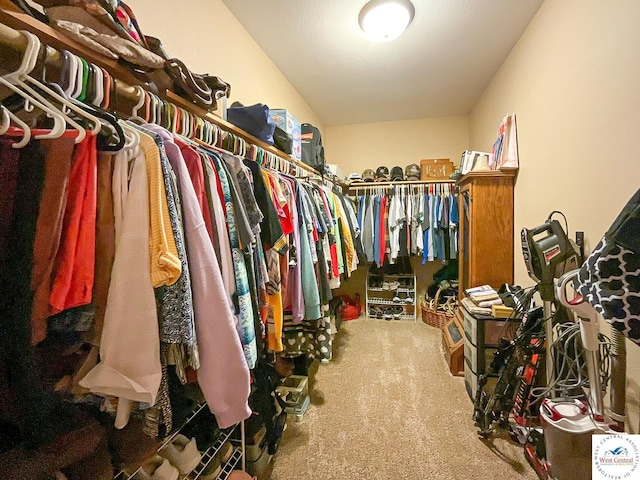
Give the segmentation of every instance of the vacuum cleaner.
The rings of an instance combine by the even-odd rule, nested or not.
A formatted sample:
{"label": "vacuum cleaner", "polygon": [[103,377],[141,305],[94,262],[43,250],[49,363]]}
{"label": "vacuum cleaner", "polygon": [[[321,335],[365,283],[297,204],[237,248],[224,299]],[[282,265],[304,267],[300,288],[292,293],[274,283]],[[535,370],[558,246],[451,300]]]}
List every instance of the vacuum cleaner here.
{"label": "vacuum cleaner", "polygon": [[[582,262],[581,249],[569,239],[559,222],[552,219],[554,211],[543,224],[532,229],[523,229],[521,235],[523,254],[529,275],[537,282],[545,313],[547,397],[541,402],[540,415],[544,435],[531,435],[525,446],[525,456],[541,479],[568,480],[578,478],[591,478],[591,435],[624,431],[624,392],[625,360],[624,340],[613,327],[611,411],[605,413],[603,403],[603,390],[600,365],[602,360],[601,339],[596,310],[573,289],[579,272],[578,267]],[[555,303],[571,314],[569,319],[579,324],[582,350],[573,354],[584,356],[589,386],[584,399],[578,398],[556,398],[556,363],[552,354],[552,347],[557,330],[554,325],[561,322],[553,311]]]}
{"label": "vacuum cleaner", "polygon": [[[558,221],[552,218],[555,212],[554,210],[543,224],[531,229],[523,228],[521,232],[522,251],[528,273],[531,278],[538,283],[538,291],[543,302],[545,322],[545,330],[547,346],[553,342],[554,306],[555,301],[554,280],[566,272],[577,268],[582,260],[579,256],[579,247],[570,240]],[[546,363],[547,385],[552,385],[554,378],[554,365],[547,347]]]}
{"label": "vacuum cleaner", "polygon": [[551,478],[558,480],[568,480],[578,478],[590,478],[592,466],[591,451],[591,439],[594,434],[608,434],[615,433],[605,421],[600,366],[600,352],[601,346],[598,321],[598,312],[571,288],[580,270],[576,269],[561,276],[556,286],[556,296],[560,303],[571,312],[580,329],[580,337],[583,349],[581,353],[585,358],[589,388],[585,388],[586,400],[574,398],[545,398],[541,404],[540,415],[543,426],[547,467]]}

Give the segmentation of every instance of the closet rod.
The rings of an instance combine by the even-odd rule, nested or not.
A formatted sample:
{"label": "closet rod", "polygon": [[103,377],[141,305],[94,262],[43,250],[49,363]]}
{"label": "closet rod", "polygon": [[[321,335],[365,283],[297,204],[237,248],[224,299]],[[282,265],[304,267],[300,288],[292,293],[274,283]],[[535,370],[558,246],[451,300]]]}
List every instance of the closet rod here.
{"label": "closet rod", "polygon": [[[4,22],[8,21],[19,29],[27,30],[41,38],[54,38],[58,44],[88,61],[103,66],[116,81],[116,104],[113,109],[121,113],[129,114],[138,101],[138,95],[135,87],[121,80],[122,69],[120,65],[107,62],[83,48],[78,48],[76,43],[64,37],[47,25],[36,22],[29,16],[0,11],[0,19]],[[273,146],[266,143],[217,116],[200,108],[170,91],[165,91],[160,97],[219,127],[223,131],[241,138],[250,144],[255,145],[289,163],[294,167],[305,171],[313,175],[320,175],[314,169],[282,152]],[[8,47],[22,56],[27,46],[27,39],[21,32],[0,22],[0,45]],[[45,61],[47,65],[58,69],[62,67],[62,56],[59,50],[48,45]],[[17,69],[20,64],[20,58],[2,55],[6,60],[2,68],[8,71]],[[326,179],[335,184],[330,178]]]}
{"label": "closet rod", "polygon": [[455,184],[456,182],[451,179],[435,179],[431,180],[411,181],[393,181],[371,182],[352,182],[349,186],[349,190],[354,189],[381,188],[390,188],[396,186],[415,186],[435,184]]}

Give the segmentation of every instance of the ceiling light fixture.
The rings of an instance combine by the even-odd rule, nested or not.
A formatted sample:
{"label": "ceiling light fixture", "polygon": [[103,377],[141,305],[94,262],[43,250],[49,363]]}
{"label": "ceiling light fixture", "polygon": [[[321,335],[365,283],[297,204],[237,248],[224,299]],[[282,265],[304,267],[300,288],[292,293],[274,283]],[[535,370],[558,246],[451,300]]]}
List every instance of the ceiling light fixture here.
{"label": "ceiling light fixture", "polygon": [[406,29],[413,19],[415,11],[414,5],[408,0],[370,0],[361,10],[359,16],[359,25],[370,40],[378,42],[389,42],[399,37]]}

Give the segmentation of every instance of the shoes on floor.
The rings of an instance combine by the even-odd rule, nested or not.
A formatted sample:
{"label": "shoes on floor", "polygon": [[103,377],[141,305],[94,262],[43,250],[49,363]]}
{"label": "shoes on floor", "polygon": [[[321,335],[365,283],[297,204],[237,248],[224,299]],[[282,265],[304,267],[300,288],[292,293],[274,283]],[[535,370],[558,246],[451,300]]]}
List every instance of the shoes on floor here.
{"label": "shoes on floor", "polygon": [[203,480],[213,480],[217,479],[220,474],[222,470],[222,466],[220,461],[217,457],[213,457],[207,465],[200,474],[199,478]]}
{"label": "shoes on floor", "polygon": [[400,319],[403,312],[404,312],[404,308],[400,306],[395,306],[397,307],[393,307],[393,317],[394,319],[398,320]]}
{"label": "shoes on floor", "polygon": [[234,449],[232,445],[227,440],[220,448],[217,453],[217,457],[221,464],[223,464],[229,461],[229,460],[233,454]]}
{"label": "shoes on floor", "polygon": [[383,318],[384,314],[384,312],[382,308],[378,307],[377,309],[376,307],[376,318],[381,319]]}
{"label": "shoes on floor", "polygon": [[179,476],[179,472],[177,468],[169,462],[170,461],[156,454],[151,460],[144,464],[136,474],[136,479],[147,480],[178,480]]}
{"label": "shoes on floor", "polygon": [[384,313],[384,317],[386,320],[390,320],[393,318],[393,314],[394,310],[392,307],[389,307],[385,309]]}
{"label": "shoes on floor", "polygon": [[190,439],[181,434],[177,434],[173,440],[159,451],[159,455],[165,458],[179,470],[180,474],[187,475],[197,467],[200,462],[202,457],[198,449],[195,437]]}

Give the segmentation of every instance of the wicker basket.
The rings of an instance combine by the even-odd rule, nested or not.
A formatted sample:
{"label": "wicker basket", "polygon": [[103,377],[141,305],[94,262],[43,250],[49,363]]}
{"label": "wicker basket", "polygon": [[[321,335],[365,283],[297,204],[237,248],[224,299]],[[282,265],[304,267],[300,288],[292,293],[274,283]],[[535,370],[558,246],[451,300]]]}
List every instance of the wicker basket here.
{"label": "wicker basket", "polygon": [[438,328],[443,328],[448,321],[455,316],[455,310],[457,307],[455,299],[453,297],[449,299],[442,306],[439,302],[440,296],[442,289],[439,287],[433,299],[426,297],[422,306],[422,321],[428,325]]}

